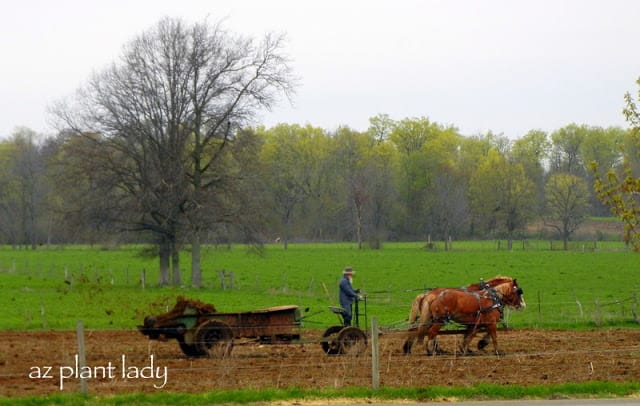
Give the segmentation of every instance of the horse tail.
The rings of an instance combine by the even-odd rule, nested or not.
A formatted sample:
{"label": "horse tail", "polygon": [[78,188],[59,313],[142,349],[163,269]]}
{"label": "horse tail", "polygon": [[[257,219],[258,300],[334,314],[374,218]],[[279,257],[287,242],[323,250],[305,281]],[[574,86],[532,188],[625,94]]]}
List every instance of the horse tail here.
{"label": "horse tail", "polygon": [[424,294],[420,294],[422,295],[418,295],[413,301],[412,304],[408,321],[409,327],[411,327],[416,321],[420,315],[420,310],[422,299],[424,296]]}
{"label": "horse tail", "polygon": [[412,303],[409,319],[409,327],[413,327],[416,322],[421,318],[421,316],[425,302],[425,299],[428,297],[429,293],[424,293],[417,296]]}
{"label": "horse tail", "polygon": [[432,321],[431,304],[434,298],[428,296],[430,295],[425,295],[422,302],[421,306],[420,319],[419,326],[427,327]]}
{"label": "horse tail", "polygon": [[418,327],[427,325],[431,321],[432,317],[430,309],[430,304],[434,298],[434,291],[429,291],[431,292],[424,293],[416,297],[413,301],[409,318],[409,327]]}

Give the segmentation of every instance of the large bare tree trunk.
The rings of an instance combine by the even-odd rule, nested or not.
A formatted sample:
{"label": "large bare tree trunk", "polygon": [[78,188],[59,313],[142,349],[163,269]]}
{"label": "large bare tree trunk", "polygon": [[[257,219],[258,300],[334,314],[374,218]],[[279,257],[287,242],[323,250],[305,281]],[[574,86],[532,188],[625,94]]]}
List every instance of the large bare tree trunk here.
{"label": "large bare tree trunk", "polygon": [[170,249],[169,245],[166,241],[162,241],[159,245],[159,262],[160,278],[159,283],[161,286],[165,286],[169,284],[169,271],[170,253]]}
{"label": "large bare tree trunk", "polygon": [[201,241],[200,243],[200,230],[196,230],[193,237],[192,244],[192,254],[191,277],[191,285],[194,287],[202,287],[202,275],[200,267]]}
{"label": "large bare tree trunk", "polygon": [[181,273],[180,268],[179,249],[174,239],[171,243],[171,251],[172,279],[172,283],[175,287],[181,285]]}

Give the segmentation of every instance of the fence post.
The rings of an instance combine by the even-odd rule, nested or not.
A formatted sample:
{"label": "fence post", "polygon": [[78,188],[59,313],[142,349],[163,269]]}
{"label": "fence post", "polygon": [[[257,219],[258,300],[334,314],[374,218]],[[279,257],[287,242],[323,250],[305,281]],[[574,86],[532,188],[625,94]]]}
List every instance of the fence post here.
{"label": "fence post", "polygon": [[[86,363],[85,347],[84,336],[83,322],[80,320],[78,320],[77,325],[77,331],[78,353],[77,355],[78,359],[78,365],[80,370],[84,370]],[[86,396],[88,391],[86,378],[83,377],[83,374],[80,374],[81,390],[82,394]]]}
{"label": "fence post", "polygon": [[371,322],[371,334],[372,356],[372,389],[379,389],[379,382],[380,378],[379,373],[379,347],[378,336],[379,338],[378,329],[378,322],[376,317],[372,317]]}
{"label": "fence post", "polygon": [[574,300],[576,303],[578,307],[579,313],[581,318],[583,318],[583,313],[582,306],[579,300],[578,300],[574,290],[572,290],[573,296],[574,296]]}
{"label": "fence post", "polygon": [[[234,288],[234,272],[232,271],[227,272],[225,269],[220,269],[222,270],[217,270],[221,280],[221,286],[222,290],[227,290],[227,288],[231,289],[232,291]],[[228,282],[227,284],[227,280],[228,278]]]}
{"label": "fence post", "polygon": [[41,293],[40,296],[40,307],[41,325],[44,330],[46,327],[45,307],[44,300],[44,299]]}
{"label": "fence post", "polygon": [[313,276],[311,276],[311,279],[309,284],[307,296],[312,296],[313,292],[314,284],[315,281]]}
{"label": "fence post", "polygon": [[541,303],[541,293],[538,289],[537,293],[538,299],[538,309],[539,321],[542,322],[542,318]]}

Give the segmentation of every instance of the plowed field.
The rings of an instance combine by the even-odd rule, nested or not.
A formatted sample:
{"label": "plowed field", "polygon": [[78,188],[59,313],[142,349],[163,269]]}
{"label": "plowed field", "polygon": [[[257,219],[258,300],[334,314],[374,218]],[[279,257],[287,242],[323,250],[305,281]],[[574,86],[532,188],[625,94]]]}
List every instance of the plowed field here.
{"label": "plowed field", "polygon": [[[80,390],[80,376],[85,378],[91,394],[170,391],[175,392],[197,392],[217,389],[283,387],[320,388],[324,387],[369,386],[371,382],[371,359],[370,350],[363,356],[326,356],[317,342],[321,332],[303,332],[305,344],[270,345],[236,342],[230,357],[223,359],[191,359],[184,356],[175,340],[163,342],[149,340],[136,331],[85,331],[86,368],[76,367],[77,341],[75,332],[0,332],[0,396],[19,396],[51,394]],[[468,385],[482,382],[500,384],[536,384],[591,381],[640,381],[640,330],[602,330],[583,332],[526,330],[501,331],[498,338],[505,355],[499,357],[479,352],[469,356],[459,356],[453,351],[460,336],[442,336],[440,346],[451,353],[434,357],[421,354],[417,347],[409,357],[402,353],[403,332],[384,333],[380,338],[380,383],[389,386]]]}

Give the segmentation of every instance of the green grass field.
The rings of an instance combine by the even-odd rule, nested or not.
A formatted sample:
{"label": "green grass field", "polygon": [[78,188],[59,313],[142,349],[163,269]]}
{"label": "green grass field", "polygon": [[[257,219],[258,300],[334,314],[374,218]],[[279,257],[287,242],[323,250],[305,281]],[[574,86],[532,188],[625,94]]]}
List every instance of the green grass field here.
{"label": "green grass field", "polygon": [[[186,250],[182,255],[184,287],[158,287],[157,261],[140,255],[142,247],[106,249],[76,246],[51,248],[32,251],[0,247],[0,305],[7,309],[0,321],[0,330],[74,329],[78,320],[83,320],[86,329],[135,329],[146,315],[163,312],[173,305],[178,294],[216,304],[219,311],[244,311],[284,304],[296,304],[310,309],[304,328],[323,329],[337,322],[327,307],[337,303],[337,284],[344,266],[350,265],[356,270],[355,285],[368,293],[368,317],[376,316],[382,328],[396,329],[405,327],[411,301],[419,293],[430,287],[459,286],[498,275],[508,275],[518,279],[525,292],[527,310],[505,314],[511,327],[518,328],[582,329],[601,326],[605,328],[639,328],[635,315],[640,257],[619,243],[573,244],[571,252],[559,251],[560,242],[538,241],[516,242],[511,251],[505,250],[506,242],[485,241],[481,242],[454,242],[452,251],[444,251],[438,245],[432,250],[425,249],[424,243],[387,243],[382,250],[358,250],[354,244],[293,244],[286,251],[280,246],[266,246],[261,250],[239,245],[221,248],[209,247],[203,251],[204,288],[189,288],[190,253]],[[477,399],[549,398],[560,393],[575,397],[628,396],[638,392],[638,383],[587,382],[589,383],[524,387],[516,385],[482,385],[465,387],[385,388],[374,390],[363,388],[304,390],[296,388],[272,390],[215,391],[202,394],[136,394],[87,398],[77,394],[12,399],[0,397],[0,404],[197,404],[265,402],[289,399],[346,398],[357,399],[411,399],[419,401],[448,398]],[[222,290],[218,269],[234,272],[234,289]],[[140,283],[144,269],[145,284]]]}
{"label": "green grass field", "polygon": [[[452,251],[426,250],[423,243],[387,243],[382,250],[358,250],[354,244],[293,244],[286,251],[280,246],[267,246],[261,250],[239,245],[221,248],[209,247],[203,251],[204,288],[189,288],[190,253],[186,251],[181,255],[184,287],[158,287],[157,261],[140,255],[141,247],[124,247],[114,250],[76,246],[32,251],[0,247],[0,305],[12,310],[0,322],[0,329],[11,330],[52,329],[73,329],[79,319],[90,329],[130,329],[141,323],[145,315],[161,312],[172,306],[178,294],[216,304],[219,311],[244,311],[284,304],[296,304],[309,309],[305,328],[322,328],[335,323],[336,318],[327,308],[337,302],[337,284],[344,266],[353,266],[356,271],[354,285],[368,293],[368,317],[376,316],[382,328],[402,328],[413,297],[428,288],[446,286],[456,287],[499,275],[508,275],[518,279],[525,292],[527,310],[507,313],[508,324],[515,327],[574,329],[602,326],[637,326],[634,313],[639,283],[637,275],[640,257],[618,244],[579,247],[569,252],[551,250],[549,241],[515,242],[513,251],[499,250],[497,241],[455,243]],[[234,272],[234,289],[221,290],[220,269]],[[140,283],[144,269],[145,284]]]}

